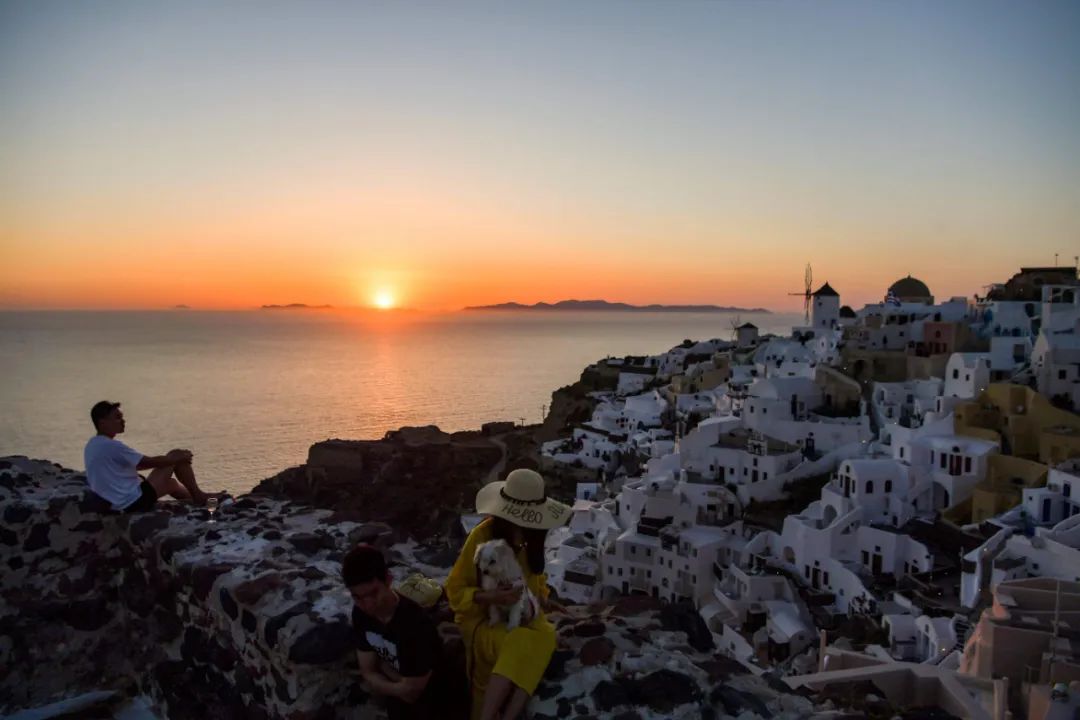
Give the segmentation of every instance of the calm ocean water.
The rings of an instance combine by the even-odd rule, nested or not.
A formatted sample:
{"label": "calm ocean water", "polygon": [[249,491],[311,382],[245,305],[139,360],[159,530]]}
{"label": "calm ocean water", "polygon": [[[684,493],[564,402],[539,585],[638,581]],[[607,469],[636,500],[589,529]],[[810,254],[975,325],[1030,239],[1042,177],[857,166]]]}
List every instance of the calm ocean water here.
{"label": "calm ocean water", "polygon": [[[0,454],[26,454],[82,469],[82,448],[93,432],[88,410],[97,399],[121,400],[128,423],[123,441],[148,455],[183,446],[194,451],[197,472],[205,488],[245,492],[266,476],[305,460],[309,444],[326,438],[374,439],[403,425],[436,424],[446,430],[474,429],[487,420],[537,421],[553,390],[576,380],[586,364],[609,355],[660,353],[686,339],[730,338],[731,316],[724,314],[586,312],[582,313],[457,313],[445,315],[372,314],[331,311],[271,311],[225,312],[165,311],[161,312],[2,312],[0,325]],[[763,331],[788,333],[797,315],[747,315]]]}

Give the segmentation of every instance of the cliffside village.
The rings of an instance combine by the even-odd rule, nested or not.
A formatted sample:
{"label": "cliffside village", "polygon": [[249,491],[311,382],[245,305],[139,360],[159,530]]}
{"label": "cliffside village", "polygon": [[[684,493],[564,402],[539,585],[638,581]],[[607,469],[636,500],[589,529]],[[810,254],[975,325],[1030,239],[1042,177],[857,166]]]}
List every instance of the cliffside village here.
{"label": "cliffside village", "polygon": [[827,282],[809,293],[806,322],[788,337],[762,336],[753,324],[733,325],[729,338],[684,343],[660,355],[605,359],[584,372],[594,410],[568,437],[542,446],[543,471],[577,480],[572,522],[549,539],[551,585],[568,601],[585,602],[627,593],[694,603],[723,652],[757,672],[777,668],[792,687],[819,688],[866,679],[898,700],[921,698],[961,718],[1075,717],[1080,701],[1080,414],[1080,282],[1074,267],[1028,267],[980,297],[937,300],[925,283],[908,276],[883,289],[884,301],[853,310]]}

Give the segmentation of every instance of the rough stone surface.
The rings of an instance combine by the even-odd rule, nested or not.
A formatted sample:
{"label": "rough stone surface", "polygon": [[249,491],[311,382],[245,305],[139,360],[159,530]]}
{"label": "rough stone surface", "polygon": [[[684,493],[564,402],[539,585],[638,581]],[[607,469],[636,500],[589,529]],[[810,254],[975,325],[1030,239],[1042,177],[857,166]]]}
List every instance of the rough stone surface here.
{"label": "rough stone surface", "polygon": [[691,603],[681,603],[664,606],[660,613],[661,626],[666,630],[682,631],[686,633],[688,642],[694,649],[704,652],[711,651],[714,647],[713,637],[704,620]]}
{"label": "rough stone surface", "polygon": [[597,637],[590,640],[583,645],[580,654],[580,661],[583,666],[587,666],[605,664],[612,658],[614,651],[614,646],[612,642],[606,638],[602,637]]}
{"label": "rough stone surface", "polygon": [[[0,513],[15,520],[0,525],[0,666],[0,715],[106,687],[130,686],[153,699],[161,716],[173,720],[231,718],[287,718],[291,720],[376,720],[386,716],[357,680],[349,619],[352,601],[340,582],[340,557],[359,537],[385,546],[397,580],[417,571],[442,580],[454,555],[441,544],[392,543],[398,532],[378,522],[367,527],[353,515],[260,495],[249,495],[219,509],[217,524],[207,525],[205,512],[169,502],[146,514],[120,515],[88,498],[84,476],[46,462],[10,457],[0,459]],[[528,710],[534,718],[577,717],[628,720],[777,717],[786,720],[809,716],[812,707],[708,646],[697,622],[683,609],[667,608],[652,598],[622,598],[611,605],[576,607],[550,617],[558,629],[557,648]],[[443,604],[435,613],[451,656],[463,657],[460,634]]]}
{"label": "rough stone surface", "polygon": [[[154,511],[128,516],[113,512],[88,493],[84,475],[45,462],[10,456],[0,462],[0,562],[0,666],[0,714],[136,679],[139,691],[147,693],[170,719],[193,717],[336,717],[355,691],[355,660],[346,657],[347,627],[340,624],[351,608],[351,600],[338,581],[339,560],[359,522],[324,523],[330,512],[267,497],[250,496],[220,510],[217,524],[207,525],[205,512],[164,501]],[[301,550],[284,538],[311,537],[316,541]]]}
{"label": "rough stone surface", "polygon": [[[401,429],[387,434],[386,438],[372,441],[330,440],[314,444],[309,450],[307,464],[284,472],[261,482],[252,493],[270,495],[337,511],[330,521],[346,518],[354,523],[384,522],[393,533],[421,540],[435,534],[442,534],[457,524],[457,511],[471,505],[476,491],[503,456],[503,448],[476,432],[445,433],[433,426]],[[381,534],[372,532],[370,540],[355,540],[381,545]]]}

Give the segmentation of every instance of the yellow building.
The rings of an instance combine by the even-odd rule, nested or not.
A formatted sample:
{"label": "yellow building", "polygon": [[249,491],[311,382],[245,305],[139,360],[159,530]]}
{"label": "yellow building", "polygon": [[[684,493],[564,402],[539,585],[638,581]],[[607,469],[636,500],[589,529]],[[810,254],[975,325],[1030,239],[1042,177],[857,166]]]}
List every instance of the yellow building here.
{"label": "yellow building", "polygon": [[714,355],[711,363],[704,363],[690,367],[689,371],[673,376],[671,380],[672,390],[677,394],[686,394],[712,390],[725,384],[731,377],[731,357],[729,352],[721,352]]}
{"label": "yellow building", "polygon": [[955,519],[960,525],[969,522],[979,523],[1006,511],[1023,503],[1023,488],[1043,487],[1046,483],[1050,467],[1042,463],[1010,456],[997,454],[989,457],[987,478],[973,488],[970,519]]}
{"label": "yellow building", "polygon": [[1003,454],[1036,461],[1052,466],[1074,457],[1080,457],[1080,416],[1053,406],[1048,399],[1029,387],[1005,383],[993,383],[974,400],[959,404],[955,410],[955,430],[958,434],[1000,441]]}

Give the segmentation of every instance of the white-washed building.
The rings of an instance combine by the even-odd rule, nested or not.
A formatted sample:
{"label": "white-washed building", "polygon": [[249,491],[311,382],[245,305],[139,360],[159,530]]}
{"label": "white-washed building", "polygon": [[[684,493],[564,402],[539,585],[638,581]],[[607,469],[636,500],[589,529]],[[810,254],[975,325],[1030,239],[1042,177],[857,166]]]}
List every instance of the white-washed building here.
{"label": "white-washed building", "polygon": [[1023,491],[1023,504],[1029,518],[1038,525],[1054,525],[1074,515],[1080,515],[1080,476],[1075,471],[1067,472],[1061,469],[1055,468],[1049,471],[1046,485],[1038,488],[1028,488]]}
{"label": "white-washed building", "polygon": [[768,437],[811,450],[827,452],[852,443],[868,442],[873,435],[867,415],[851,418],[834,418],[817,415],[812,411],[823,404],[823,394],[821,388],[809,378],[760,378],[750,386],[742,410],[742,416],[746,427]]}
{"label": "white-washed building", "polygon": [[974,399],[989,386],[991,372],[990,355],[986,353],[953,353],[949,358],[946,367],[946,374],[943,392],[944,396],[966,399]]}
{"label": "white-washed building", "polygon": [[[771,338],[759,346],[752,356],[757,377],[780,378],[813,378],[817,361],[813,353],[803,342],[782,338]],[[813,329],[807,329],[812,336]]]}
{"label": "white-washed building", "polygon": [[1042,299],[1040,311],[1040,325],[1041,331],[1051,333],[1075,332],[1080,322],[1080,285],[1043,285],[1042,290]]}
{"label": "white-washed building", "polygon": [[1080,335],[1071,333],[1065,334],[1049,333],[1044,330],[1037,339],[1032,351],[1031,360],[1039,392],[1052,400],[1059,402],[1068,401],[1073,408],[1080,408]]}
{"label": "white-washed building", "polygon": [[935,410],[937,398],[941,395],[944,384],[943,380],[936,378],[889,383],[879,382],[873,383],[872,404],[879,426],[894,424],[904,424],[910,427],[919,427],[927,413]]}
{"label": "white-washed building", "polygon": [[962,562],[961,603],[968,607],[975,607],[979,600],[995,590],[1000,583],[1013,580],[1038,577],[1080,582],[1080,515],[1073,515],[1050,527],[1024,528],[1004,527],[980,546],[965,555]]}

